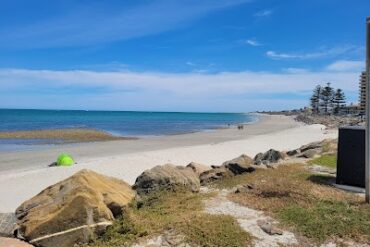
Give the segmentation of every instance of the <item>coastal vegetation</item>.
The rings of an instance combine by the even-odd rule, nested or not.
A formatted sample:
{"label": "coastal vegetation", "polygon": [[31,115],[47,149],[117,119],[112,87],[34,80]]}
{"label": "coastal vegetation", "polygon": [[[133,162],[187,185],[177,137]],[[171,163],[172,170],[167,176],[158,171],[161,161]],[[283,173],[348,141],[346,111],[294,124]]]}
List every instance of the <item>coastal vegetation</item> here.
{"label": "coastal vegetation", "polygon": [[177,191],[160,191],[151,194],[141,200],[135,200],[126,210],[122,217],[115,220],[114,225],[98,240],[89,246],[97,247],[120,246],[138,241],[140,239],[154,237],[161,234],[166,231],[174,231],[183,235],[184,242],[200,246],[222,246],[229,247],[245,246],[252,240],[251,236],[247,232],[243,231],[235,219],[230,216],[222,215],[211,215],[203,212],[203,200],[213,194],[208,194],[192,193],[186,190],[179,190]]}
{"label": "coastal vegetation", "polygon": [[337,154],[325,154],[308,162],[309,164],[313,164],[335,169],[337,164]]}
{"label": "coastal vegetation", "polygon": [[370,241],[370,209],[369,205],[364,203],[362,198],[339,190],[325,183],[328,178],[324,175],[317,175],[310,172],[301,164],[294,164],[292,165],[281,166],[276,169],[260,170],[248,175],[241,175],[218,182],[217,186],[227,188],[233,187],[239,184],[249,184],[253,185],[253,189],[244,193],[230,193],[229,198],[233,201],[239,203],[245,206],[264,211],[278,219],[283,227],[292,229],[302,236],[321,244],[330,238],[340,238],[366,242]]}

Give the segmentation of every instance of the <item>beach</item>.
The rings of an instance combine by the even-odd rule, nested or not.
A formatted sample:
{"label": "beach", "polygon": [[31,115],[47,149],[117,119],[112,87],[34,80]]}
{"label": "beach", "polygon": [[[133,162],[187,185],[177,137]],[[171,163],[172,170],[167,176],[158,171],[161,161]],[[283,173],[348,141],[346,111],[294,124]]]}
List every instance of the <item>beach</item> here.
{"label": "beach", "polygon": [[[8,152],[0,153],[0,212],[12,212],[24,201],[35,195],[48,186],[68,177],[82,169],[90,169],[100,173],[122,179],[129,183],[133,184],[137,176],[145,170],[155,166],[170,163],[177,165],[186,165],[192,161],[210,166],[219,165],[242,154],[246,154],[252,157],[260,152],[264,152],[271,148],[282,151],[294,149],[311,142],[331,138],[337,138],[337,130],[325,130],[325,126],[317,124],[313,125],[306,125],[294,121],[292,117],[286,116],[278,116],[260,115],[258,122],[246,125],[243,130],[238,130],[235,125],[228,128],[184,134],[142,138],[135,140],[123,140],[75,144],[53,145],[28,151]],[[74,167],[57,167],[50,168],[46,167],[55,160],[57,155],[62,152],[70,153],[75,159],[77,163]]]}

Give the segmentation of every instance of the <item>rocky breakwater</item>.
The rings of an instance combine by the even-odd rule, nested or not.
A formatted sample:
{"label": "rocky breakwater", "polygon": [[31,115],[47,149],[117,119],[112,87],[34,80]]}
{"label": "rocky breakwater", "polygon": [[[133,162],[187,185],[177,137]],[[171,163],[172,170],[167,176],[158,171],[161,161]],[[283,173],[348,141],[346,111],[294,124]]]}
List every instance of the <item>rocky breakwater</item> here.
{"label": "rocky breakwater", "polygon": [[322,154],[332,154],[337,152],[337,140],[335,139],[328,139],[321,141],[317,142],[313,142],[309,144],[301,146],[300,148],[288,151],[286,153],[288,157],[299,158],[310,159],[318,156]]}
{"label": "rocky breakwater", "polygon": [[266,152],[257,154],[253,159],[245,154],[231,160],[225,162],[220,166],[212,166],[212,169],[205,171],[199,175],[201,185],[205,185],[214,181],[225,178],[246,173],[251,173],[258,169],[263,169],[272,168],[276,165],[282,160],[286,158],[286,154],[272,149],[271,149]]}

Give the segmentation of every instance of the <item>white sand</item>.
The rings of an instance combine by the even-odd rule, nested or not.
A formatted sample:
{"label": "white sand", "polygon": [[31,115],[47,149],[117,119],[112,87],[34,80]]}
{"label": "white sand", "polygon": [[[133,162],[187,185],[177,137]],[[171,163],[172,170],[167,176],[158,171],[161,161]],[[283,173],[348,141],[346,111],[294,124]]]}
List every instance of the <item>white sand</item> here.
{"label": "white sand", "polygon": [[[24,201],[35,195],[48,186],[68,177],[79,170],[87,168],[111,176],[123,179],[132,185],[137,176],[146,169],[166,163],[172,163],[178,165],[185,165],[193,161],[209,165],[218,165],[225,161],[236,157],[244,153],[253,157],[256,153],[266,151],[271,148],[279,150],[289,150],[314,141],[337,137],[337,131],[324,131],[324,125],[303,125],[296,123],[289,117],[275,116],[267,116],[259,123],[252,125],[241,131],[231,129],[197,133],[144,140],[136,142],[116,142],[85,144],[63,147],[67,151],[78,154],[78,164],[73,167],[53,168],[34,168],[22,171],[5,169],[0,175],[0,212],[12,212]],[[46,163],[50,161],[50,156],[56,157],[56,153],[60,151],[60,147],[50,150],[4,154],[0,154],[0,167],[9,161],[14,166],[28,160]]]}

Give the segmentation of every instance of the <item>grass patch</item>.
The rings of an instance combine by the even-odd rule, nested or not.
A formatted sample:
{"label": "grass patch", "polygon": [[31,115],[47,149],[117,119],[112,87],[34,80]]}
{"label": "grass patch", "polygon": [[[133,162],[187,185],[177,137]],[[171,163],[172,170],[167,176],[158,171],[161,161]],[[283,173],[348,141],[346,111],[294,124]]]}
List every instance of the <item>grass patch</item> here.
{"label": "grass patch", "polygon": [[314,203],[309,207],[304,207],[294,204],[281,210],[279,213],[280,218],[283,222],[294,226],[299,229],[302,234],[308,237],[316,239],[320,242],[325,241],[328,236],[334,236],[352,238],[357,238],[362,235],[370,236],[370,212],[362,211],[352,206],[345,202],[321,200],[316,203]]}
{"label": "grass patch", "polygon": [[[313,181],[311,173],[301,165],[285,165],[274,169],[260,170],[250,174],[237,178],[239,184],[253,184],[255,188],[248,192],[228,195],[230,199],[236,202],[249,207],[264,211],[268,214],[278,219],[285,227],[293,229],[296,232],[316,242],[321,243],[328,239],[333,237],[350,238],[356,241],[362,242],[366,242],[370,241],[370,205],[363,203],[364,199],[355,195],[340,190],[326,184]],[[218,186],[227,186],[233,183],[229,181],[221,181]]]}
{"label": "grass patch", "polygon": [[203,246],[223,246],[228,247],[245,246],[250,242],[251,238],[249,234],[243,231],[234,218],[229,216],[217,215],[210,215],[203,212],[203,205],[202,200],[211,195],[196,194],[184,191],[172,192],[166,192],[165,191],[155,193],[141,201],[132,203],[126,210],[125,214],[120,218],[115,221],[113,226],[109,228],[107,232],[91,246],[99,247],[116,246],[120,246],[135,242],[141,238],[154,236],[162,233],[167,230],[173,230],[184,236],[187,243]]}
{"label": "grass patch", "polygon": [[322,156],[309,161],[309,164],[314,164],[331,168],[335,169],[337,164],[337,155],[335,154],[324,154],[326,155],[322,155]]}
{"label": "grass patch", "polygon": [[217,189],[231,189],[239,185],[244,183],[251,178],[249,177],[254,175],[253,173],[249,173],[247,174],[242,174],[223,178],[210,183],[207,186]]}
{"label": "grass patch", "polygon": [[198,246],[223,246],[234,247],[247,246],[251,239],[251,236],[246,232],[241,229],[239,225],[233,217],[224,215],[214,215],[204,214],[196,217],[192,219],[185,225],[181,226],[182,232],[187,236],[187,242],[192,243]]}

